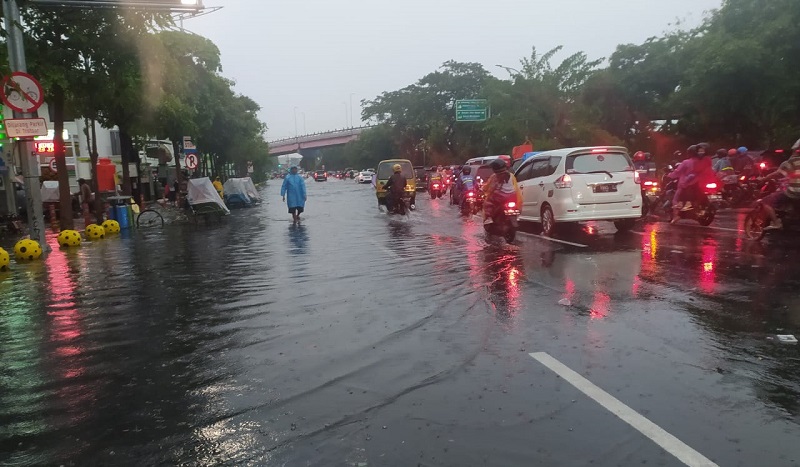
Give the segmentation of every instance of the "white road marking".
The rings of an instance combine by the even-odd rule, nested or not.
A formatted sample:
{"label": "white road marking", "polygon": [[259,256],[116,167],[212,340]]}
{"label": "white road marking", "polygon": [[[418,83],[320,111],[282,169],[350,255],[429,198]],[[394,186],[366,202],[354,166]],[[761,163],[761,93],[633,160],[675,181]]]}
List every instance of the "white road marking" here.
{"label": "white road marking", "polygon": [[588,245],[581,244],[544,236],[539,235],[526,232],[522,231],[518,231],[518,234],[526,235],[549,241],[565,244],[578,247],[584,248],[588,248]]}
{"label": "white road marking", "polygon": [[559,361],[545,352],[529,353],[529,355],[551,370],[609,411],[653,441],[662,448],[690,467],[718,467],[718,465],[655,424]]}

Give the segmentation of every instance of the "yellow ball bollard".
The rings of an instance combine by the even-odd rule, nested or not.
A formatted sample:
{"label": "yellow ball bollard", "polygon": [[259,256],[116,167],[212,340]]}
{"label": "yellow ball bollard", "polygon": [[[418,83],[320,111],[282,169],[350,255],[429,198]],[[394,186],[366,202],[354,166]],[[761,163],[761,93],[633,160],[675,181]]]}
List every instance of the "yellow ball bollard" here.
{"label": "yellow ball bollard", "polygon": [[121,229],[119,223],[115,220],[110,219],[103,222],[102,226],[107,234],[112,234],[119,233]]}
{"label": "yellow ball bollard", "polygon": [[58,244],[62,247],[72,247],[81,245],[81,237],[78,231],[72,230],[64,230],[59,233],[57,238]]}
{"label": "yellow ball bollard", "polygon": [[8,269],[9,267],[10,261],[10,257],[8,252],[2,248],[0,248],[0,271],[4,271]]}
{"label": "yellow ball bollard", "polygon": [[94,240],[103,239],[105,236],[105,231],[103,227],[99,225],[95,224],[90,224],[86,226],[85,231],[86,235],[89,239]]}
{"label": "yellow ball bollard", "polygon": [[42,256],[42,249],[38,242],[28,239],[24,239],[17,242],[14,248],[15,256],[17,260],[35,260]]}

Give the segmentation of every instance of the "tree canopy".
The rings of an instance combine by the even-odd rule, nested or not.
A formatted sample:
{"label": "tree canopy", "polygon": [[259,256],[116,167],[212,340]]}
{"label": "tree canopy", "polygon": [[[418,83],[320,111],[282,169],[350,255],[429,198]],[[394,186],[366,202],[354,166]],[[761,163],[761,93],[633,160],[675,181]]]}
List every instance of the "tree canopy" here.
{"label": "tree canopy", "polygon": [[[700,26],[690,30],[674,30],[637,44],[620,44],[608,59],[591,60],[581,51],[556,62],[563,51],[560,47],[541,53],[534,47],[529,57],[521,58],[518,69],[505,66],[511,77],[502,80],[490,75],[481,64],[447,61],[439,69],[420,78],[416,83],[363,102],[363,119],[381,124],[344,149],[345,164],[357,160],[370,166],[391,147],[392,157],[407,157],[417,164],[459,162],[476,155],[508,154],[512,147],[529,139],[537,150],[579,145],[622,144],[633,150],[646,150],[663,157],[700,140],[725,147],[745,145],[754,148],[787,147],[800,136],[800,81],[793,76],[793,57],[800,56],[800,3],[795,0],[725,0],[720,8],[709,13]],[[454,107],[456,99],[488,98],[492,116],[485,122],[456,122]]]}

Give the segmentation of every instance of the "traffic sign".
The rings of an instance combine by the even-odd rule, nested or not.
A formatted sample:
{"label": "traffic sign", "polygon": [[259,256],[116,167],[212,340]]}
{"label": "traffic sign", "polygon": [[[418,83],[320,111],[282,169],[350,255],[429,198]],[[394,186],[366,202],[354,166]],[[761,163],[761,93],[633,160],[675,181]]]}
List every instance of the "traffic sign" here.
{"label": "traffic sign", "polygon": [[49,166],[52,172],[57,172],[57,166],[56,159],[54,158],[52,158],[49,163]]}
{"label": "traffic sign", "polygon": [[13,109],[19,112],[28,113],[36,111],[44,103],[44,95],[43,90],[39,82],[32,76],[23,72],[13,72],[10,76],[6,76],[3,81],[3,91],[1,96],[4,103]]}
{"label": "traffic sign", "polygon": [[184,151],[189,152],[186,150],[196,150],[196,146],[194,144],[191,136],[184,136],[183,139],[183,147]]}
{"label": "traffic sign", "polygon": [[195,170],[198,166],[199,160],[197,155],[193,153],[191,154],[187,154],[185,157],[184,161],[184,165],[187,169],[191,170]]}
{"label": "traffic sign", "polygon": [[48,132],[47,124],[44,118],[29,118],[27,119],[7,119],[4,121],[8,137],[13,138],[22,138],[36,136],[46,136]]}
{"label": "traffic sign", "polygon": [[466,99],[462,100],[457,100],[455,108],[456,110],[456,121],[473,122],[479,122],[486,121],[489,115],[488,106],[488,101],[485,99]]}

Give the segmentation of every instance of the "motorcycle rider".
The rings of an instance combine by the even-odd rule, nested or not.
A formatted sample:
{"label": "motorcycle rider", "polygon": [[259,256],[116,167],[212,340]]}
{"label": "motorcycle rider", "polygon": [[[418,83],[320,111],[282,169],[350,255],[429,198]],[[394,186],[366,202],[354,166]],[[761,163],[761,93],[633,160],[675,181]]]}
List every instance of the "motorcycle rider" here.
{"label": "motorcycle rider", "polygon": [[707,143],[701,143],[689,147],[687,151],[690,157],[679,165],[677,169],[668,175],[672,179],[679,179],[678,188],[673,199],[673,216],[672,223],[678,222],[680,210],[687,211],[692,209],[692,201],[698,204],[705,204],[707,200],[702,188],[708,180],[714,178],[713,170],[710,159],[706,157],[710,148]]}
{"label": "motorcycle rider", "polygon": [[775,210],[793,202],[796,206],[800,206],[800,149],[795,149],[791,157],[786,161],[782,163],[776,171],[766,176],[759,179],[763,181],[775,178],[784,177],[788,178],[788,183],[783,191],[778,191],[766,197],[762,200],[763,206],[771,222],[769,226],[765,227],[765,230],[780,229],[783,227],[781,219],[777,217]]}
{"label": "motorcycle rider", "polygon": [[737,149],[731,149],[727,151],[721,149],[716,153],[720,154],[720,151],[725,151],[725,153],[719,156],[719,158],[714,162],[713,169],[719,178],[721,171],[723,176],[731,175],[734,170],[732,159],[733,158],[737,157],[738,153]]}
{"label": "motorcycle rider", "polygon": [[753,160],[747,155],[748,149],[743,146],[738,148],[735,156],[731,158],[731,163],[734,169],[737,174],[743,173],[748,174],[752,169],[753,164]]}
{"label": "motorcycle rider", "polygon": [[395,164],[392,166],[393,174],[382,188],[387,191],[387,208],[390,212],[396,210],[397,204],[402,202],[402,198],[405,192],[405,189],[407,185],[407,179],[402,173],[402,168],[400,164]]}
{"label": "motorcycle rider", "polygon": [[474,188],[474,177],[471,173],[471,167],[467,165],[461,169],[461,174],[456,179],[454,187],[454,203],[461,206],[465,192]]}
{"label": "motorcycle rider", "polygon": [[428,179],[428,188],[429,192],[431,192],[434,184],[437,183],[439,184],[439,189],[443,191],[443,176],[441,172],[441,165],[436,169],[434,169]]}
{"label": "motorcycle rider", "polygon": [[508,167],[505,161],[501,159],[496,159],[489,164],[494,173],[489,178],[483,187],[485,199],[484,206],[484,224],[490,224],[494,222],[494,218],[498,211],[509,201],[515,201],[518,208],[522,206],[522,195],[514,175],[509,172]]}

